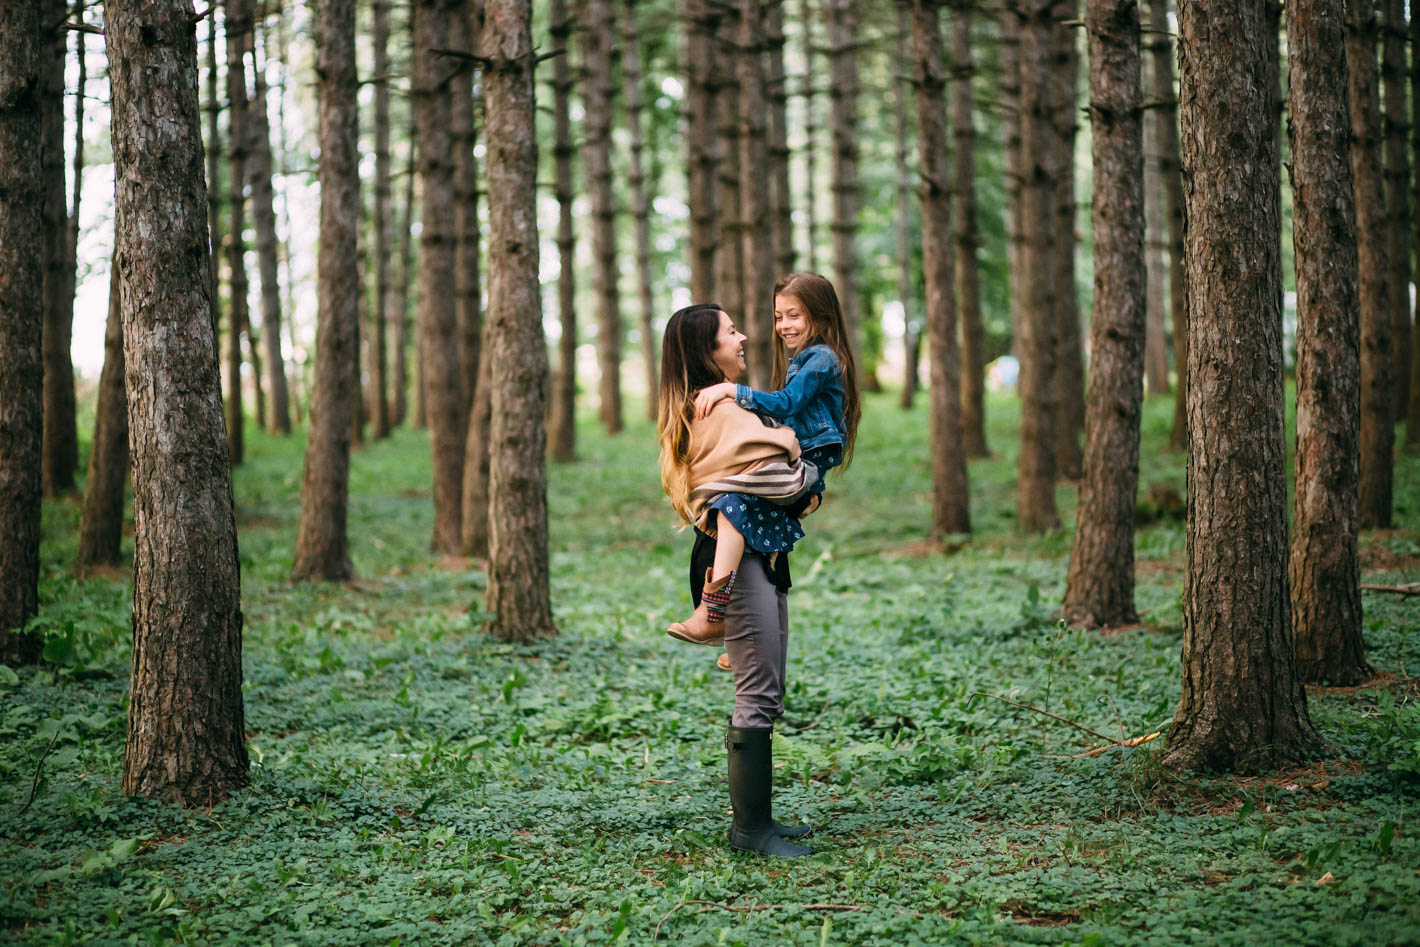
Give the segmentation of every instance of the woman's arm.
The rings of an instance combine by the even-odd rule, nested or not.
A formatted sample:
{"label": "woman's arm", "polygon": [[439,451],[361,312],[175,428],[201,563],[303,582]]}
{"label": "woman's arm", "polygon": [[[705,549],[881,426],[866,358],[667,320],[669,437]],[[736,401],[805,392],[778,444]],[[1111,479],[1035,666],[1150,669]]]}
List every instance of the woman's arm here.
{"label": "woman's arm", "polygon": [[782,421],[796,414],[810,401],[820,393],[839,371],[837,356],[831,350],[825,347],[813,351],[783,388],[774,392],[762,392],[743,385],[735,385],[734,398],[741,407]]}

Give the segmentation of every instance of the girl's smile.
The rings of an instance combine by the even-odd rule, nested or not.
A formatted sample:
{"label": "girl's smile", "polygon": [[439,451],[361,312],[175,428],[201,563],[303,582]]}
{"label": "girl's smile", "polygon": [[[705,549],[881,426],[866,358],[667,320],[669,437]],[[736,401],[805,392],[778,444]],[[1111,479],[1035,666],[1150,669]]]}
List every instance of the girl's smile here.
{"label": "girl's smile", "polygon": [[807,339],[810,333],[810,323],[805,307],[797,296],[781,293],[774,298],[774,330],[790,353],[796,353]]}

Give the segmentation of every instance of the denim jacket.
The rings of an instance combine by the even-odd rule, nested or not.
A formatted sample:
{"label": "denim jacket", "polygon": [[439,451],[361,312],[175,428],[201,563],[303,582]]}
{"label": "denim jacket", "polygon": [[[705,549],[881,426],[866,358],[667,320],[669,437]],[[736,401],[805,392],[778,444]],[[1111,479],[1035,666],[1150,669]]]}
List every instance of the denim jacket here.
{"label": "denim jacket", "polygon": [[761,392],[744,385],[736,385],[736,401],[741,407],[784,422],[794,430],[804,451],[831,444],[843,445],[845,441],[843,414],[845,397],[842,371],[836,354],[827,345],[812,345],[793,357],[787,368],[784,388],[774,392]]}

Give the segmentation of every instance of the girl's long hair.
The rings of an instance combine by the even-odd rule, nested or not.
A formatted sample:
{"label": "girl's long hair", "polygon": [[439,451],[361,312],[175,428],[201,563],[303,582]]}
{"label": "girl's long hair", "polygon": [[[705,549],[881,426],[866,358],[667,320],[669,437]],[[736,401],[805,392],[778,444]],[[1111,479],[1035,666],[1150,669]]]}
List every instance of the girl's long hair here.
{"label": "girl's long hair", "polygon": [[[836,354],[843,377],[844,398],[843,415],[845,434],[843,467],[845,471],[851,462],[861,415],[861,405],[856,380],[856,365],[852,350],[851,340],[837,295],[830,281],[816,273],[800,272],[781,277],[774,286],[773,296],[788,295],[797,298],[804,307],[809,323],[809,336],[799,350],[813,344],[825,344]],[[772,383],[776,390],[785,385],[789,358],[787,348],[776,333],[774,337]]]}
{"label": "girl's long hair", "polygon": [[658,431],[661,445],[660,460],[662,485],[681,521],[688,525],[691,521],[688,451],[690,442],[690,427],[694,412],[694,396],[700,389],[726,380],[713,358],[720,325],[721,307],[717,304],[697,304],[678,310],[668,322],[663,335],[660,379],[658,389]]}

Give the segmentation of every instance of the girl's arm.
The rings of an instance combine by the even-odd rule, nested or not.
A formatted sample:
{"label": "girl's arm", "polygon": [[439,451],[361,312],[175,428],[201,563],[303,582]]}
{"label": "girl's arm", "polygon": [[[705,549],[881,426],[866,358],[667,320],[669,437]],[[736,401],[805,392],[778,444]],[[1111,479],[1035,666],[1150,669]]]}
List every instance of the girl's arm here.
{"label": "girl's arm", "polygon": [[837,358],[831,349],[825,347],[812,352],[784,388],[774,392],[762,392],[743,385],[734,385],[734,398],[742,408],[782,421],[797,413],[832,381],[840,371]]}

